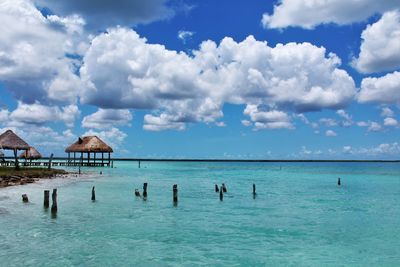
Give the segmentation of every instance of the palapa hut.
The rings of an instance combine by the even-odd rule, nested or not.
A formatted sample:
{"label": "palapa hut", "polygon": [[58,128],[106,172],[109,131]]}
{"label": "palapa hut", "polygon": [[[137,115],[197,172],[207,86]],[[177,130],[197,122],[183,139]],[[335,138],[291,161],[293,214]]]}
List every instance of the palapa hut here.
{"label": "palapa hut", "polygon": [[[68,162],[77,165],[83,165],[96,166],[101,164],[101,166],[107,165],[110,166],[111,158],[111,154],[114,150],[104,142],[97,136],[87,136],[85,137],[79,137],[77,141],[73,144],[66,148],[65,152],[68,153]],[[108,158],[104,159],[104,153],[108,153]],[[81,153],[79,158],[76,157],[76,153]],[[101,157],[96,157],[98,153],[101,153]],[[91,159],[91,153],[93,153],[93,157]],[[73,153],[73,158],[71,157],[71,153]]]}
{"label": "palapa hut", "polygon": [[30,147],[30,148],[21,154],[20,154],[19,158],[23,158],[23,159],[32,161],[33,160],[42,158],[42,156],[34,147]]}
{"label": "palapa hut", "polygon": [[20,150],[28,150],[30,146],[22,139],[18,136],[12,131],[11,130],[7,130],[7,131],[0,135],[0,147],[5,150],[14,150],[15,164],[16,169],[18,169],[18,162],[17,151]]}

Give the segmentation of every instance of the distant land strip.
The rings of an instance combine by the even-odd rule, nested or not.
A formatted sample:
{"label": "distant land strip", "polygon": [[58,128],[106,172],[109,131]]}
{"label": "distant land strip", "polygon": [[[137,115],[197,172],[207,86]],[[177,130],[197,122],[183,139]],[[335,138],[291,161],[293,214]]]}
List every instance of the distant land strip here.
{"label": "distant land strip", "polygon": [[[347,162],[352,163],[356,162],[385,163],[400,163],[400,159],[398,160],[374,160],[352,159],[342,159],[344,160],[338,159],[339,160],[331,159],[323,159],[319,160],[313,159],[302,159],[296,160],[298,159],[179,159],[157,158],[112,158],[113,161],[131,161],[138,162],[136,161],[149,162],[268,162],[289,162],[287,163],[294,162],[292,163],[300,162],[298,163],[307,162]],[[54,157],[53,160],[67,160],[67,157]],[[42,160],[48,160],[48,157],[43,157]],[[13,157],[7,157],[5,158],[13,160]],[[18,161],[23,162],[21,159]],[[102,159],[96,159],[99,161]]]}

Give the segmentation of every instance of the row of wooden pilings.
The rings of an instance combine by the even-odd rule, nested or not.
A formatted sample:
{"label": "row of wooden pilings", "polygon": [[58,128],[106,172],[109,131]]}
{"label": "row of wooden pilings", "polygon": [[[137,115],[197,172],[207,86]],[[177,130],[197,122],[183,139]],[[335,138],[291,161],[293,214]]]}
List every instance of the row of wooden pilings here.
{"label": "row of wooden pilings", "polygon": [[[56,216],[58,210],[57,203],[57,189],[53,189],[52,196],[51,215]],[[143,197],[143,200],[147,200],[147,195],[148,197],[147,190],[148,184],[147,182],[143,184],[143,191],[141,195],[138,189],[135,189],[135,197]],[[219,192],[220,201],[223,201],[223,197],[224,193],[227,193],[227,188],[223,182],[220,188],[216,183],[215,186],[215,192]],[[44,190],[44,200],[43,204],[46,211],[50,206],[50,190]],[[172,189],[173,193],[173,202],[176,206],[178,202],[178,185],[174,184]],[[91,192],[91,200],[96,201],[95,187],[93,185]],[[27,194],[22,194],[22,201],[25,203],[29,202]],[[255,199],[256,193],[256,187],[253,183],[253,196]]]}
{"label": "row of wooden pilings", "polygon": [[[52,196],[52,200],[51,213],[53,214],[57,214],[58,209],[57,204],[57,189],[53,189]],[[50,206],[50,190],[44,190],[44,202],[43,204],[45,209],[48,209]],[[27,194],[23,194],[22,197],[22,201],[25,203],[29,202],[29,200]]]}
{"label": "row of wooden pilings", "polygon": [[[56,216],[58,210],[57,203],[57,189],[53,189],[52,196],[52,201],[51,212],[53,216]],[[224,200],[223,199],[224,193],[227,193],[226,185],[223,182],[220,187],[215,183],[215,192],[219,193],[220,202]],[[143,189],[142,196],[137,188],[134,193],[137,198],[143,196],[143,200],[147,200],[147,195],[148,197],[147,190],[148,184],[147,182],[143,184]],[[44,190],[44,209],[48,209],[50,205],[50,190]],[[173,193],[173,202],[176,206],[178,202],[178,185],[174,184],[172,189]],[[91,199],[93,202],[96,201],[95,187],[93,185],[91,193]],[[22,201],[25,203],[29,202],[27,194],[22,194]],[[254,200],[256,196],[256,186],[253,182],[252,193]],[[338,186],[341,186],[341,180],[342,179],[338,178],[337,183]],[[80,168],[79,171],[80,173]]]}

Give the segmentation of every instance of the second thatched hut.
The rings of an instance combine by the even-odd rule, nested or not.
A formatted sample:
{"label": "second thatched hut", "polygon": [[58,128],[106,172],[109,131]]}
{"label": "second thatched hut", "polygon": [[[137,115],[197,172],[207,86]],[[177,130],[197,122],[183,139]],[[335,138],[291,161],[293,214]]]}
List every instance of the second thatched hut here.
{"label": "second thatched hut", "polygon": [[[98,137],[96,136],[87,136],[83,137],[79,137],[77,141],[65,149],[65,152],[68,153],[68,163],[70,164],[84,166],[82,165],[93,166],[102,166],[106,165],[110,166],[111,160],[111,153],[113,153],[113,149]],[[106,157],[103,155],[106,154]]]}
{"label": "second thatched hut", "polygon": [[19,158],[24,158],[22,159],[33,161],[31,160],[41,159],[42,157],[42,156],[34,147],[30,147],[30,148],[21,154],[20,153]]}

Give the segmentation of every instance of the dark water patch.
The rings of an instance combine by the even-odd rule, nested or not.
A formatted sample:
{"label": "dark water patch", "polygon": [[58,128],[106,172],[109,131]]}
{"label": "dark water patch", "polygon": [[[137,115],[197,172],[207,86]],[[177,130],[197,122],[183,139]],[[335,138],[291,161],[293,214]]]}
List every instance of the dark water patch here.
{"label": "dark water patch", "polygon": [[10,197],[8,196],[0,196],[0,201],[2,201],[10,199]]}
{"label": "dark water patch", "polygon": [[6,208],[2,207],[0,207],[0,215],[5,215],[10,213]]}

